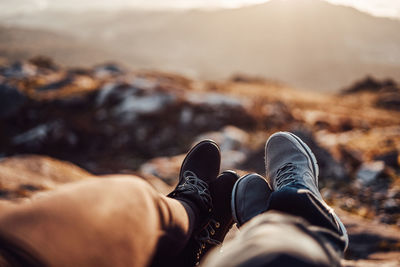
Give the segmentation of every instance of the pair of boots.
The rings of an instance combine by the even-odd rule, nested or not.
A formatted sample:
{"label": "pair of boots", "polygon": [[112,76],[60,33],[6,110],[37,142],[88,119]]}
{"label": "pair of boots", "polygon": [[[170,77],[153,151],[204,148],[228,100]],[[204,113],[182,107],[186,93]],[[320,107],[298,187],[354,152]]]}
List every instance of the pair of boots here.
{"label": "pair of boots", "polygon": [[[307,145],[299,138],[292,133],[284,132],[279,132],[272,135],[266,143],[265,150],[266,179],[255,173],[246,175],[240,178],[234,171],[225,171],[219,174],[221,158],[220,150],[217,144],[210,140],[204,140],[193,147],[188,153],[181,167],[178,186],[168,196],[182,202],[186,208],[190,210],[189,214],[194,214],[193,223],[193,232],[189,241],[181,255],[185,265],[197,265],[208,250],[221,243],[234,222],[240,227],[254,217],[268,210],[273,209],[300,216],[313,224],[331,229],[344,237],[346,247],[348,243],[346,230],[341,221],[333,211],[323,200],[318,189],[318,167],[315,156]],[[311,201],[316,209],[303,208],[304,201]]]}

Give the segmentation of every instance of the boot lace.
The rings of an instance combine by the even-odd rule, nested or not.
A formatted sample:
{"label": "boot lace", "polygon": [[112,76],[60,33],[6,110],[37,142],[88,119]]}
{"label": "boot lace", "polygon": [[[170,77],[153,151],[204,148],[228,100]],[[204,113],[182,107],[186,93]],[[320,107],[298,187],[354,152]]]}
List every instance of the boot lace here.
{"label": "boot lace", "polygon": [[212,238],[215,234],[217,230],[221,226],[219,222],[213,219],[210,219],[209,221],[196,238],[199,247],[196,254],[196,265],[199,264],[200,259],[207,245],[214,246],[219,245],[222,243],[221,242],[217,240]]}
{"label": "boot lace", "polygon": [[277,170],[276,185],[276,186],[278,189],[285,186],[290,185],[295,185],[297,184],[297,180],[295,177],[297,174],[295,165],[289,162],[285,164]]}
{"label": "boot lace", "polygon": [[211,195],[208,189],[208,184],[204,181],[198,178],[194,172],[188,170],[183,173],[184,181],[183,183],[177,186],[177,187],[169,196],[173,197],[178,196],[184,196],[191,200],[197,204],[198,204],[201,209],[208,212],[211,212],[212,206],[212,202]]}

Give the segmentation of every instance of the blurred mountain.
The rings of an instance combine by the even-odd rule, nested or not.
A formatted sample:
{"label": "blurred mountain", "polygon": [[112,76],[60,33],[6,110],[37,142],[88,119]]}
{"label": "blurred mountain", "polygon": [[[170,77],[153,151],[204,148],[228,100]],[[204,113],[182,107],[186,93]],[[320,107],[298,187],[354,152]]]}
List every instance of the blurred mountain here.
{"label": "blurred mountain", "polygon": [[[379,78],[400,77],[400,21],[384,18],[377,18],[348,7],[334,5],[318,0],[302,0],[290,1],[274,0],[264,4],[236,9],[208,11],[195,10],[185,11],[159,11],[155,12],[127,10],[115,11],[106,11],[102,10],[79,12],[46,11],[5,18],[2,23],[44,29],[62,34],[66,34],[97,47],[107,48],[107,52],[114,59],[136,68],[152,68],[183,73],[192,77],[212,79],[224,78],[238,72],[242,72],[284,81],[294,86],[322,90],[337,90],[357,78],[370,74]],[[59,61],[77,65],[86,64],[86,58],[71,56],[80,49],[75,49],[72,53],[57,55]],[[49,43],[49,51],[56,51],[66,49],[61,41],[53,44]],[[107,54],[98,54],[98,60],[106,60]],[[27,44],[26,51],[31,50]],[[37,39],[33,35],[31,40]],[[74,47],[73,43],[68,45]]]}
{"label": "blurred mountain", "polygon": [[57,33],[47,30],[23,28],[19,27],[5,27],[0,26],[0,59],[3,57],[11,61],[22,60],[22,59],[31,58],[37,55],[46,55],[50,56],[66,65],[74,65],[78,64],[82,66],[90,66],[113,57],[104,49],[91,43],[76,37],[67,33]]}

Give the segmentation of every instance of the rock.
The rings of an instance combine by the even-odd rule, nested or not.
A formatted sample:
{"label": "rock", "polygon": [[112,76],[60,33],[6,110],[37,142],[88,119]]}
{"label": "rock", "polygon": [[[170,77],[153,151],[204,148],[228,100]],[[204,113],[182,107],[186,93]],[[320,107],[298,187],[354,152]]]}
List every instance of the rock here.
{"label": "rock", "polygon": [[244,151],[229,150],[225,150],[221,152],[221,169],[224,170],[235,170],[240,168],[240,167],[247,158],[247,153],[243,152]]}
{"label": "rock", "polygon": [[376,92],[383,88],[387,87],[396,86],[396,83],[392,80],[388,79],[386,80],[380,81],[370,76],[368,76],[363,79],[354,83],[354,84],[347,88],[342,91],[342,92],[346,94],[353,93],[369,91],[372,92]]}
{"label": "rock", "polygon": [[41,87],[37,88],[37,91],[43,91],[58,90],[73,83],[75,78],[73,75],[69,74],[56,81],[45,85]]}
{"label": "rock", "polygon": [[13,138],[13,142],[15,145],[26,144],[32,145],[36,142],[42,142],[47,136],[53,126],[52,124],[44,124],[35,127],[25,132],[18,135]]}
{"label": "rock", "polygon": [[[358,260],[350,264],[344,264],[344,266],[391,266],[396,266],[396,261],[398,261],[400,254],[398,245],[400,241],[400,233],[397,228],[375,222],[343,211],[337,208],[336,211],[346,227],[349,235],[349,246],[345,254],[346,263],[349,260]],[[382,258],[389,250],[394,254],[387,253],[386,255],[386,259]],[[390,264],[386,265],[383,264],[390,260],[391,258]],[[360,264],[353,265],[358,262],[360,262]]]}
{"label": "rock", "polygon": [[389,79],[380,81],[371,77],[366,77],[365,79],[357,82],[348,88],[345,89],[341,92],[344,94],[352,94],[362,92],[371,92],[375,94],[376,98],[374,101],[375,106],[386,109],[400,111],[400,85],[396,84],[393,80]]}
{"label": "rock", "polygon": [[16,115],[24,105],[26,103],[27,99],[25,95],[20,92],[17,88],[9,86],[5,84],[0,84],[0,119],[3,119]]}
{"label": "rock", "polygon": [[232,125],[246,129],[253,129],[257,124],[256,118],[249,110],[249,101],[221,94],[213,93],[188,92],[183,94],[181,100],[182,101],[180,109],[180,127],[187,129],[194,129],[193,134],[197,135],[202,132],[218,130],[227,125]]}
{"label": "rock", "polygon": [[[97,106],[108,110],[107,114],[111,115],[111,118],[126,124],[135,120],[142,115],[149,115],[163,113],[164,108],[168,108],[168,106],[175,103],[176,99],[176,94],[172,91],[159,90],[153,86],[149,87],[144,82],[138,83],[136,79],[131,84],[122,82],[123,83],[111,83],[105,84],[95,95]],[[137,87],[140,85],[144,87]]]}
{"label": "rock", "polygon": [[222,151],[243,150],[248,146],[249,138],[249,134],[242,130],[234,126],[229,125],[225,127],[220,131],[216,132],[209,132],[202,134],[198,136],[194,139],[193,145],[202,140],[207,139],[211,139],[215,141],[220,147]]}
{"label": "rock", "polygon": [[154,89],[158,86],[158,82],[152,79],[147,79],[143,77],[135,77],[130,81],[130,85],[134,88],[139,88],[143,90],[149,90]]}
{"label": "rock", "polygon": [[17,156],[0,159],[0,181],[1,187],[0,198],[12,199],[22,197],[28,197],[37,192],[54,188],[59,185],[93,177],[90,173],[70,163],[53,159],[45,156],[26,155],[22,156]]}
{"label": "rock", "polygon": [[367,162],[362,164],[357,172],[356,177],[361,183],[365,185],[369,185],[375,181],[379,176],[384,171],[385,165],[383,161],[375,161],[373,162]]}
{"label": "rock", "polygon": [[348,147],[343,145],[339,145],[338,148],[340,155],[341,161],[344,165],[348,172],[348,173],[353,174],[356,172],[361,165],[363,161],[362,154],[361,152],[357,150],[351,149]]}
{"label": "rock", "polygon": [[399,159],[399,153],[397,150],[394,150],[387,152],[384,154],[378,155],[374,157],[374,160],[379,161],[383,161],[387,167],[388,166],[395,168],[399,168],[400,167],[398,159]]}
{"label": "rock", "polygon": [[76,182],[86,179],[108,179],[117,178],[133,179],[142,178],[146,180],[160,192],[165,194],[171,191],[172,187],[166,184],[156,177],[149,175],[140,177],[130,174],[119,175],[95,176],[88,172],[71,163],[54,159],[46,156],[27,155],[4,158],[0,159],[0,211],[12,201],[15,202],[22,201],[27,198],[39,197],[49,191],[65,184]]}
{"label": "rock", "polygon": [[120,103],[120,104],[111,110],[111,114],[119,121],[123,123],[129,123],[135,120],[138,116],[143,115],[150,115],[159,113],[163,112],[163,108],[174,102],[175,99],[173,95],[161,93],[160,94],[148,95],[144,95],[138,96],[134,95],[126,96]]}
{"label": "rock", "polygon": [[378,97],[375,103],[376,106],[381,108],[393,110],[400,111],[400,88],[396,88],[398,89],[396,91],[388,92],[381,93]]}
{"label": "rock", "polygon": [[237,169],[241,167],[243,162],[246,161],[247,157],[249,143],[249,134],[242,130],[236,127],[232,126],[225,126],[221,131],[215,132],[210,132],[202,134],[196,137],[192,145],[194,145],[200,141],[205,139],[209,139],[213,140],[220,146],[222,158],[221,165],[221,169]]}
{"label": "rock", "polygon": [[152,175],[159,178],[169,185],[174,185],[178,182],[179,172],[183,161],[186,155],[182,154],[177,156],[171,157],[163,157],[155,158],[143,164],[139,169],[139,173],[146,175]]}
{"label": "rock", "polygon": [[383,207],[385,211],[386,212],[390,214],[399,214],[400,212],[400,200],[398,199],[394,199],[390,198],[385,201],[384,200]]}
{"label": "rock", "polygon": [[101,79],[108,78],[113,76],[120,75],[125,73],[125,70],[120,66],[114,63],[105,63],[107,64],[102,64],[95,67],[94,68],[94,76]]}
{"label": "rock", "polygon": [[[23,151],[23,154],[29,153],[38,154],[43,154],[52,156],[56,156],[60,159],[67,160],[73,162],[80,162],[82,166],[86,167],[88,170],[91,166],[85,164],[90,158],[86,147],[78,133],[72,131],[64,121],[59,120],[55,120],[35,126],[12,137],[5,148],[3,145],[3,150],[8,157],[14,151]],[[83,150],[85,153],[81,154]]]}
{"label": "rock", "polygon": [[212,107],[218,106],[239,107],[245,108],[244,105],[245,105],[240,99],[222,94],[216,93],[209,93],[205,94],[193,92],[189,92],[186,94],[186,98],[189,103],[196,105],[206,105]]}
{"label": "rock", "polygon": [[17,146],[24,146],[28,151],[37,152],[43,150],[50,145],[59,144],[64,144],[69,146],[69,148],[73,147],[78,143],[77,136],[72,132],[68,130],[63,122],[59,120],[39,125],[35,127],[12,138],[13,144]]}
{"label": "rock", "polygon": [[315,126],[319,130],[327,130],[330,132],[340,132],[349,131],[355,128],[361,127],[365,127],[361,121],[354,121],[346,115],[340,115],[340,116],[327,112],[315,110],[307,110],[295,109],[294,112],[295,116],[304,121],[308,124]]}
{"label": "rock", "polygon": [[294,121],[294,118],[290,110],[287,106],[287,105],[280,101],[275,101],[277,102],[272,102],[264,104],[261,111],[263,124],[268,129],[281,127],[290,123]]}
{"label": "rock", "polygon": [[265,79],[261,77],[247,75],[245,74],[234,74],[230,79],[230,81],[237,83],[264,83],[265,81]]}
{"label": "rock", "polygon": [[389,189],[387,196],[389,198],[397,199],[400,200],[400,187],[398,186],[399,187],[394,187]]}
{"label": "rock", "polygon": [[37,74],[37,72],[38,68],[34,65],[28,62],[16,62],[9,67],[4,69],[3,71],[3,75],[8,78],[16,78],[23,79],[27,78],[32,77]]}
{"label": "rock", "polygon": [[37,56],[30,59],[29,62],[30,63],[35,66],[39,68],[43,71],[43,69],[48,70],[54,71],[58,71],[59,70],[59,66],[57,66],[51,58],[44,56]]}
{"label": "rock", "polygon": [[240,169],[258,173],[258,174],[263,175],[265,174],[265,161],[264,163],[265,155],[265,149],[264,145],[261,145],[261,146],[254,150],[249,151],[247,154],[245,160],[237,167]]}

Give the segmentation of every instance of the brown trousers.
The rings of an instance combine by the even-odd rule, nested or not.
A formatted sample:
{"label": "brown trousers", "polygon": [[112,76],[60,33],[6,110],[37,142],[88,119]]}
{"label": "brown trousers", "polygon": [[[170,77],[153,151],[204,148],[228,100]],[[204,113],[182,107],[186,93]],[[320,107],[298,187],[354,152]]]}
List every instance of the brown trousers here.
{"label": "brown trousers", "polygon": [[83,181],[63,186],[27,202],[11,206],[1,212],[0,219],[0,255],[8,261],[10,265],[23,265],[33,257],[44,266],[97,266],[148,266],[156,251],[161,251],[163,255],[174,256],[182,249],[191,233],[189,218],[184,206],[180,202],[162,195],[157,192],[146,182],[141,179],[117,178],[108,179],[104,178]]}

